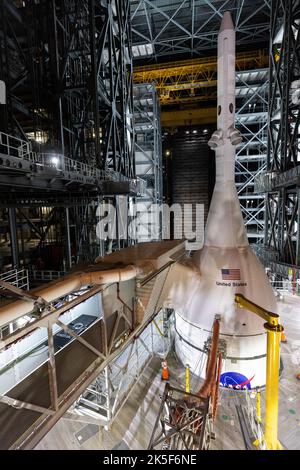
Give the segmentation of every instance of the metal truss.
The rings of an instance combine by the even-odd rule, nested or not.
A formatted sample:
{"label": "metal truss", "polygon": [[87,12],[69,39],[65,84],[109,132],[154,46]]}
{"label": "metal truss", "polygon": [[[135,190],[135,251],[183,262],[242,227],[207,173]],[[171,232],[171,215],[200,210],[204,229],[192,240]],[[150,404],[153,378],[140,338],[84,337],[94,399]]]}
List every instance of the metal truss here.
{"label": "metal truss", "polygon": [[[265,204],[263,195],[255,194],[254,187],[256,178],[266,170],[267,140],[268,72],[267,65],[270,59],[264,51],[237,54],[236,95],[237,106],[236,119],[236,124],[243,136],[243,144],[237,149],[236,164],[236,183],[244,218],[248,233],[249,241],[253,243],[262,242],[264,234],[264,216]],[[157,86],[161,104],[163,105],[201,100],[212,100],[216,95],[216,82],[217,62],[216,57],[201,59],[197,59],[169,64],[151,65],[134,68],[134,82],[154,81]]]}
{"label": "metal truss", "polygon": [[[161,105],[169,105],[181,103],[201,101],[210,101],[216,99],[217,74],[217,58],[215,57],[209,57],[155,65],[150,65],[134,67],[133,74],[134,83],[150,83],[155,82]],[[269,57],[263,49],[258,51],[238,53],[236,59],[236,70],[249,70],[266,67],[268,65]]]}
{"label": "metal truss", "polygon": [[[10,191],[3,193],[3,201],[7,197],[7,204],[12,205],[17,198],[29,199],[29,188],[33,204],[41,200],[69,206],[67,200],[77,192],[77,209],[70,209],[69,217],[84,235],[77,241],[80,261],[91,261],[94,255],[93,249],[88,254],[89,236],[92,224],[91,214],[94,213],[93,229],[95,229],[97,220],[93,206],[95,197],[110,195],[116,208],[119,202],[119,194],[136,194],[133,135],[133,107],[130,5],[129,0],[32,0],[16,3],[11,0],[0,0],[0,78],[6,85],[6,104],[1,104],[0,129],[2,135],[0,146],[2,174],[0,184],[17,190],[15,194]],[[114,242],[114,249],[130,242]],[[102,244],[97,254],[102,254],[105,249]],[[128,192],[123,184],[132,186]],[[80,202],[80,194],[82,198],[81,210],[78,209]]]}
{"label": "metal truss", "polygon": [[[29,283],[28,270],[22,269],[16,270],[18,269],[14,269],[1,273],[0,276],[0,281],[4,281],[7,282],[20,289],[29,290]],[[5,287],[0,287],[0,293],[4,288]]]}
{"label": "metal truss", "polygon": [[269,138],[268,171],[283,172],[288,170],[298,164],[298,144],[297,140],[299,121],[299,69],[300,65],[299,48],[299,44],[300,38],[298,21],[300,14],[300,8],[298,2],[294,0],[287,2],[272,0],[272,12],[270,58],[270,74],[271,78],[270,89],[270,115]]}
{"label": "metal truss", "polygon": [[[1,436],[1,448],[22,449],[33,448],[74,402],[78,403],[72,411],[81,414],[90,415],[93,410],[99,425],[111,424],[138,378],[155,353],[167,354],[170,341],[167,331],[162,328],[163,333],[157,333],[157,325],[151,325],[157,314],[153,312],[146,322],[134,328],[134,312],[126,304],[107,318],[96,318],[94,323],[80,336],[60,320],[60,316],[82,302],[100,293],[104,289],[98,286],[87,290],[69,301],[62,302],[59,307],[46,309],[42,314],[15,331],[9,332],[0,342],[1,349],[13,343],[28,333],[39,328],[47,328],[49,360],[24,379],[21,385],[22,393],[17,385],[5,395],[0,396],[0,420],[9,415],[9,428],[18,416],[18,426],[15,433],[8,429],[6,434]],[[53,340],[53,327],[56,324],[76,340],[71,342],[59,353],[55,355]],[[138,368],[133,372],[132,364]],[[166,325],[162,317],[162,325]],[[37,379],[36,385],[31,384]]]}
{"label": "metal truss", "polygon": [[300,66],[300,35],[299,28],[300,12],[299,1],[284,2],[280,0],[272,0],[271,29],[270,58],[269,122],[268,139],[267,172],[258,180],[257,190],[265,193],[266,217],[264,243],[266,251],[275,253],[277,262],[292,266],[300,266],[299,198],[299,180],[297,176],[299,172],[299,132],[300,114],[299,110]]}
{"label": "metal truss", "polygon": [[236,182],[237,190],[244,219],[247,230],[248,238],[250,243],[262,243],[264,234],[265,202],[263,194],[255,194],[255,181],[266,169],[267,150],[268,90],[268,69],[255,69],[236,73],[236,126],[240,131],[243,138],[241,145],[237,148],[235,170]]}
{"label": "metal truss", "polygon": [[[28,267],[30,271],[30,279],[36,282],[44,282],[57,278],[70,269],[70,267],[79,262],[94,262],[96,256],[105,255],[105,244],[96,236],[97,210],[103,200],[102,196],[66,193],[64,199],[54,191],[52,193],[35,191],[35,194],[9,193],[0,204],[2,225],[7,228],[1,236],[1,242],[3,257],[7,246],[6,257],[11,252],[11,261],[13,266],[23,265]],[[49,257],[52,248],[58,247],[59,257]],[[34,262],[39,258],[43,259],[44,267],[38,267]]]}
{"label": "metal truss", "polygon": [[199,56],[203,50],[217,48],[217,37],[221,18],[224,11],[230,10],[235,20],[238,44],[268,43],[269,35],[269,17],[270,11],[269,0],[258,1],[240,0],[233,2],[229,0],[175,0],[171,2],[167,0],[152,1],[148,0],[131,0],[132,31],[133,37],[133,53],[136,60],[140,58],[152,60],[168,56],[180,55]]}
{"label": "metal truss", "polygon": [[298,285],[298,281],[300,278],[300,268],[296,266],[291,267],[291,265],[286,263],[281,262],[277,261],[279,260],[278,253],[271,248],[265,247],[262,245],[255,245],[254,247],[257,255],[261,261],[263,265],[265,265],[271,273],[270,278],[275,288],[279,290],[283,287],[282,280],[288,280],[290,285],[293,283]]}
{"label": "metal truss", "polygon": [[170,344],[170,331],[169,326],[170,322],[170,318],[165,322],[165,312],[161,311],[139,336],[125,348],[123,352],[114,359],[101,373],[97,378],[85,391],[70,410],[71,415],[90,418],[95,422],[109,429],[129,397],[134,387],[143,381],[142,376],[152,359],[157,356],[163,354],[163,358],[167,356]]}
{"label": "metal truss", "polygon": [[132,103],[130,27],[129,0],[123,0],[63,0],[42,0],[38,3],[31,0],[25,2],[19,9],[9,0],[1,1],[1,78],[6,84],[7,91],[6,122],[9,133],[18,137],[32,139],[43,147],[55,149],[55,153],[59,153],[102,169],[112,169],[130,177],[134,176],[132,137]]}
{"label": "metal truss", "polygon": [[210,441],[213,437],[212,428],[212,415],[209,411],[210,406],[210,402],[209,398],[201,398],[197,395],[189,394],[182,390],[176,389],[167,383],[162,397],[160,408],[149,443],[148,449],[163,450],[209,450]]}
{"label": "metal truss", "polygon": [[[0,132],[0,167],[2,171],[0,180],[0,184],[4,186],[13,186],[17,188],[43,189],[67,192],[86,191],[104,194],[109,187],[109,193],[120,192],[137,193],[139,190],[139,181],[123,175],[119,172],[111,169],[100,169],[95,166],[91,165],[66,157],[62,154],[48,152],[48,153],[35,152],[32,147],[32,143],[15,137],[2,132]],[[113,189],[113,185],[108,183],[115,183],[115,189]]]}
{"label": "metal truss", "polygon": [[[98,255],[103,256],[105,253],[104,243],[96,237],[96,226],[95,222],[97,219],[97,210],[101,202],[101,197],[96,200],[92,201],[87,205],[81,205],[64,209],[66,222],[65,227],[65,241],[67,269],[80,262],[80,261],[93,262]],[[76,256],[72,259],[72,248],[70,238],[70,226],[75,227],[75,236]]]}
{"label": "metal truss", "polygon": [[[56,32],[53,48],[57,51],[57,84],[63,84],[63,95],[57,99],[65,100],[66,108],[71,111],[73,119],[69,122],[69,112],[62,116],[60,125],[67,129],[67,134],[63,131],[62,148],[66,144],[83,160],[93,161],[98,168],[110,168],[130,177],[134,176],[132,140],[132,123],[130,119],[132,112],[132,98],[129,1],[65,0],[53,10],[53,19]],[[62,62],[58,58],[63,57]]]}
{"label": "metal truss", "polygon": [[138,217],[137,221],[138,237],[138,241],[157,241],[162,239],[162,223],[159,211],[154,212],[153,205],[161,205],[163,199],[162,188],[162,155],[161,136],[160,111],[156,87],[153,83],[134,85],[134,108],[135,130],[135,155],[136,175],[146,181],[146,188],[143,196],[138,197],[136,201]]}
{"label": "metal truss", "polygon": [[206,376],[202,385],[196,393],[191,393],[186,390],[181,390],[173,387],[167,384],[161,401],[161,405],[154,426],[151,436],[148,449],[178,450],[208,450],[211,441],[214,437],[212,430],[213,422],[216,417],[218,403],[220,380],[220,374],[222,366],[222,360],[224,349],[224,344],[219,344],[219,328],[220,316],[216,314],[215,318],[212,335],[205,345],[205,352],[207,355]]}

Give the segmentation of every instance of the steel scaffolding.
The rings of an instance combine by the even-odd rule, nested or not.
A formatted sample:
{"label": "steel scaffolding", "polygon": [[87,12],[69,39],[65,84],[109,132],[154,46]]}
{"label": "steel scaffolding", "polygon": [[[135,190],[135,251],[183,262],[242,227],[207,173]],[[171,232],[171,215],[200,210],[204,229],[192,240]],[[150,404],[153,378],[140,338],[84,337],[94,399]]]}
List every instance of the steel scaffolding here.
{"label": "steel scaffolding", "polygon": [[299,132],[300,114],[299,110],[300,68],[300,36],[299,32],[300,16],[300,9],[299,2],[295,0],[284,2],[277,0],[272,0],[271,25],[270,58],[269,116],[268,133],[267,172],[257,180],[256,190],[265,193],[266,214],[265,219],[264,249],[259,252],[266,265],[272,262],[272,269],[280,277],[288,277],[290,269],[300,267],[300,239],[299,224],[300,220],[299,203],[299,180],[297,176],[299,172]]}
{"label": "steel scaffolding", "polygon": [[159,103],[155,84],[140,84],[134,86],[134,103],[135,153],[136,175],[146,181],[146,187],[145,194],[137,199],[138,231],[137,235],[138,241],[157,241],[162,239],[162,223],[160,213],[153,208],[155,204],[157,208],[162,202],[163,197],[162,190],[162,155],[161,136],[160,113]]}
{"label": "steel scaffolding", "polygon": [[72,407],[70,410],[73,415],[84,416],[90,418],[100,425],[109,429],[129,397],[134,387],[140,383],[144,383],[142,377],[153,358],[156,357],[166,358],[170,347],[170,318],[165,322],[166,311],[161,311],[155,318],[135,340],[121,353],[105,368],[97,378],[85,391]]}
{"label": "steel scaffolding", "polygon": [[124,0],[63,0],[42,0],[38,3],[31,0],[24,2],[22,7],[16,8],[15,4],[9,0],[1,1],[1,19],[2,23],[1,46],[1,79],[6,83],[7,95],[7,121],[6,125],[8,133],[27,140],[31,139],[41,147],[47,146],[64,155],[104,169],[110,168],[130,177],[134,176],[132,140],[132,99],[129,0]]}
{"label": "steel scaffolding", "polygon": [[131,0],[133,44],[133,52],[135,60],[144,59],[153,62],[162,57],[173,57],[179,55],[193,57],[201,56],[204,49],[216,49],[220,18],[224,11],[228,10],[232,12],[234,20],[238,33],[237,43],[243,45],[252,43],[256,48],[257,43],[263,43],[267,44],[269,36],[269,0],[260,1],[254,0],[243,0],[235,2],[227,0],[154,0]]}
{"label": "steel scaffolding", "polygon": [[[136,193],[133,137],[133,111],[130,0],[48,0],[17,2],[10,0],[0,0],[0,81],[6,85],[6,104],[1,104],[0,130],[7,139],[0,143],[1,164],[5,170],[1,176],[0,186],[15,188],[14,193],[7,191],[3,192],[2,202],[17,206],[22,198],[35,204],[48,205],[50,200],[58,200],[67,207],[65,217],[76,230],[66,231],[66,242],[71,237],[80,260],[91,261],[94,257],[94,247],[90,250],[89,233],[94,231],[97,223],[94,206],[99,203],[99,199],[109,195],[114,205],[118,208],[119,194]],[[23,142],[15,149],[7,148],[7,141]],[[99,243],[97,254],[105,254],[105,243]],[[126,238],[121,244],[118,239],[114,244],[115,248],[128,244]],[[75,196],[76,205],[70,205],[69,200]],[[124,177],[129,183],[129,187],[124,187]],[[70,256],[70,245],[66,249]]]}
{"label": "steel scaffolding", "polygon": [[267,122],[268,116],[267,112],[268,102],[268,69],[255,69],[236,73],[236,126],[240,131],[244,141],[237,147],[235,172],[237,190],[244,219],[247,230],[248,239],[250,243],[262,243],[264,232],[264,216],[265,208],[264,195],[254,193],[254,187],[255,179],[266,170],[267,148]]}

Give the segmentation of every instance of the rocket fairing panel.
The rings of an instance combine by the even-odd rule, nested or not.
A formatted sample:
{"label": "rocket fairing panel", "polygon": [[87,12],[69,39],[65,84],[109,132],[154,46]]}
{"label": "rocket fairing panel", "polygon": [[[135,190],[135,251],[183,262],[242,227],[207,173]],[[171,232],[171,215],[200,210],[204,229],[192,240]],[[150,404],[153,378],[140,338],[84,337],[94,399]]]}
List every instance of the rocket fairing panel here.
{"label": "rocket fairing panel", "polygon": [[[222,371],[232,371],[241,372],[245,375],[249,374],[251,377],[256,371],[255,361],[259,361],[259,366],[265,370],[266,335],[266,333],[261,334],[244,336],[241,342],[239,335],[227,335],[221,334],[220,338],[226,342],[226,357]],[[192,371],[196,373],[195,369],[205,362],[202,358],[206,359],[206,354],[203,356],[204,345],[211,333],[211,325],[208,330],[201,326],[195,325],[189,322],[180,314],[176,313],[175,318],[175,329],[179,340],[176,340],[175,344],[177,355],[187,359]],[[264,359],[261,363],[261,355]],[[248,360],[250,356],[253,360]]]}
{"label": "rocket fairing panel", "polygon": [[242,216],[239,202],[235,186],[232,182],[228,182],[229,183],[216,184],[210,206],[205,232],[205,240],[204,245],[225,248],[249,246],[249,244]]}
{"label": "rocket fairing panel", "polygon": [[176,311],[175,349],[178,357],[184,364],[189,364],[192,373],[205,377],[205,367],[200,370],[200,365],[206,362],[205,344],[211,336],[211,328],[216,314],[221,315],[220,332],[220,339],[225,341],[227,358],[223,361],[222,372],[240,373],[251,379],[251,386],[261,386],[265,385],[266,359],[266,335],[263,325],[263,321],[256,315],[246,310],[237,308],[234,299],[235,293],[240,293],[266,309],[270,311],[276,311],[276,302],[273,292],[263,268],[249,246],[239,248],[223,249],[205,246],[202,250],[196,253],[190,266],[178,263],[172,267],[163,290],[162,295],[165,301],[164,306],[172,308]]}
{"label": "rocket fairing panel", "polygon": [[206,246],[194,255],[191,266],[178,263],[173,267],[169,275],[162,294],[165,300],[165,305],[171,307],[188,321],[210,331],[214,316],[219,313],[222,317],[221,326],[221,334],[245,336],[264,333],[263,323],[261,319],[252,313],[236,307],[234,299],[235,293],[240,293],[259,305],[271,311],[276,311],[276,300],[263,268],[250,247],[223,249]]}

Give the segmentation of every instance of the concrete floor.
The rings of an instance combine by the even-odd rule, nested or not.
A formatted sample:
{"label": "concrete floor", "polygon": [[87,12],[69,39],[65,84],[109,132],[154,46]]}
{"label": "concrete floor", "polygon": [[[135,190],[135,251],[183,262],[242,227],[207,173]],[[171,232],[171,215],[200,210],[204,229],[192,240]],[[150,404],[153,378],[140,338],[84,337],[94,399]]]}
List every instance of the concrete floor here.
{"label": "concrete floor", "polygon": [[281,350],[281,357],[283,364],[283,371],[280,380],[280,394],[279,417],[279,438],[284,447],[291,450],[300,450],[300,381],[296,379],[296,374],[300,372],[300,298],[296,296],[286,295],[283,300],[278,303],[279,307],[278,311],[280,315],[281,321],[285,329],[287,343],[282,343]]}
{"label": "concrete floor", "polygon": [[[124,406],[110,431],[102,430],[98,426],[86,424],[62,418],[39,444],[35,449],[72,449],[76,450],[85,449],[99,450],[122,449],[146,449],[160,405],[160,397],[165,386],[160,377],[160,358],[152,361],[150,365],[145,371],[143,377],[133,391]],[[300,301],[299,297],[286,296],[279,304],[279,309],[281,321],[285,328],[287,343],[282,345],[281,354],[283,365],[283,370],[280,380],[279,437],[284,448],[292,450],[300,449],[300,383],[295,376],[300,370]],[[211,449],[227,450],[232,449],[236,450],[245,448],[237,413],[235,393],[229,390],[222,390],[220,394],[220,404],[215,425],[216,440],[212,442]],[[177,361],[175,357],[171,354],[168,360],[171,384],[180,388],[184,388],[185,380],[185,370]],[[191,377],[191,391],[199,390],[201,383],[199,379]]]}
{"label": "concrete floor", "polygon": [[110,431],[95,429],[95,434],[85,441],[81,439],[80,443],[76,437],[76,433],[83,432],[87,425],[66,419],[61,419],[47,435],[38,445],[35,449],[112,449],[116,447],[120,447],[134,449],[146,449],[159,408],[160,402],[159,395],[163,392],[165,384],[160,380],[160,359],[154,359],[149,367],[146,369],[140,382],[133,390],[130,396],[118,416]]}

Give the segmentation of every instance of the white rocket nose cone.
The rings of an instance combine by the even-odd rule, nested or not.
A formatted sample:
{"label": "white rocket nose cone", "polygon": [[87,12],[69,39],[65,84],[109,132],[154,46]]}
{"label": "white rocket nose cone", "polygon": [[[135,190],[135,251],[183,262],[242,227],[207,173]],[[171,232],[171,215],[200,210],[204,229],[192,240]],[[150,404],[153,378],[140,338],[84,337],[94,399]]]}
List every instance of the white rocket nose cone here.
{"label": "white rocket nose cone", "polygon": [[225,30],[235,29],[234,28],[233,22],[232,20],[231,13],[228,11],[226,11],[223,16],[221,24],[220,31],[221,32]]}

